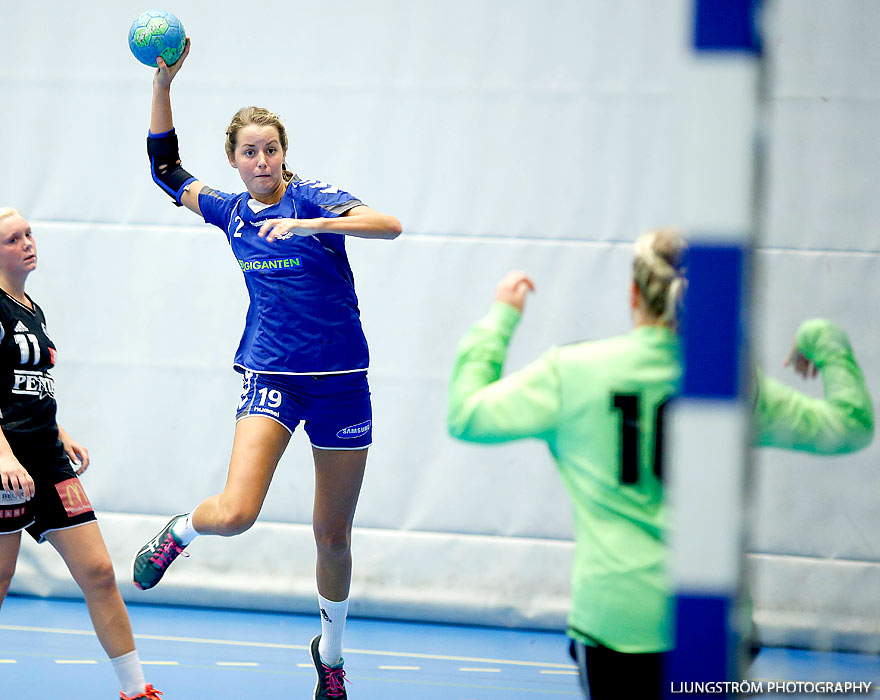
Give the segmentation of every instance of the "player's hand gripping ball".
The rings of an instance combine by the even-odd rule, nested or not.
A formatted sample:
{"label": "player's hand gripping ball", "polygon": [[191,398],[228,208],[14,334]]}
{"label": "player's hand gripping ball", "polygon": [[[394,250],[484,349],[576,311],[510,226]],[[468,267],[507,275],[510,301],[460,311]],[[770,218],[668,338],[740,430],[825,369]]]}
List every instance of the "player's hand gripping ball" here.
{"label": "player's hand gripping ball", "polygon": [[161,55],[167,65],[172,65],[177,61],[185,48],[186,36],[183,25],[175,15],[161,10],[148,10],[136,18],[132,24],[129,33],[129,45],[132,52],[138,60],[148,66],[157,67],[157,57]]}

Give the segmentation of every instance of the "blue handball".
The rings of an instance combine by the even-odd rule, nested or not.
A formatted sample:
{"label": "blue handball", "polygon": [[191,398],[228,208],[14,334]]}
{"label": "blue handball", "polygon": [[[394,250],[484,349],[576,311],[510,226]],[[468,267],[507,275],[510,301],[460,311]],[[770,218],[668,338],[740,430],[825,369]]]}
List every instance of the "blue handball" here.
{"label": "blue handball", "polygon": [[147,10],[134,20],[129,31],[129,46],[135,57],[142,63],[156,68],[158,56],[162,56],[167,65],[172,65],[178,60],[185,47],[186,35],[182,23],[174,14],[160,10]]}

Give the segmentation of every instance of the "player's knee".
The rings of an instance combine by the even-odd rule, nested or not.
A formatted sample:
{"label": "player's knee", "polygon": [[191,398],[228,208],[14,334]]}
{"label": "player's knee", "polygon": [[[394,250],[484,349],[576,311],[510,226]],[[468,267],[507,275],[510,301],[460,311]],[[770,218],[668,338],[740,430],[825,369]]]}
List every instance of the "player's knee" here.
{"label": "player's knee", "polygon": [[219,496],[213,516],[210,531],[214,534],[228,537],[240,534],[248,530],[255,522],[259,514],[261,503],[250,502],[246,495],[233,490],[228,489]]}
{"label": "player's knee", "polygon": [[323,528],[315,525],[314,531],[316,546],[323,554],[335,557],[345,556],[350,552],[351,544],[351,538],[349,529],[341,529]]}
{"label": "player's knee", "polygon": [[16,562],[14,558],[11,562],[0,562],[0,601],[4,597],[9,587],[16,568]]}
{"label": "player's knee", "polygon": [[116,579],[114,570],[109,557],[101,557],[82,562],[78,566],[74,577],[81,588],[108,590],[113,590],[116,586]]}
{"label": "player's knee", "polygon": [[229,507],[222,510],[217,523],[217,530],[219,535],[226,536],[232,536],[240,534],[246,531],[253,525],[258,514],[249,509],[238,507]]}

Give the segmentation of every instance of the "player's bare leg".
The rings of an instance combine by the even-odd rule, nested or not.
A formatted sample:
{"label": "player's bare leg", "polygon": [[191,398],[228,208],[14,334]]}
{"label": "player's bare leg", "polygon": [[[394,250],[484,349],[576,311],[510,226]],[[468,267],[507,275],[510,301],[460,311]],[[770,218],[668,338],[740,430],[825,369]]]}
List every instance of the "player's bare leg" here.
{"label": "player's bare leg", "polygon": [[260,512],[277,465],[290,439],[290,434],[286,428],[275,421],[261,416],[247,416],[237,422],[226,485],[223,492],[204,500],[193,512],[192,523],[198,534],[211,534],[229,536],[240,534],[252,526]]}
{"label": "player's bare leg", "polygon": [[288,430],[273,420],[260,416],[247,416],[237,422],[226,485],[223,492],[204,500],[191,514],[174,516],[156,536],[139,550],[132,564],[132,579],[140,589],[149,589],[156,585],[170,565],[197,534],[232,536],[245,531],[253,525],[261,509],[278,462],[290,439]]}
{"label": "player's bare leg", "polygon": [[310,646],[311,657],[316,669],[317,681],[313,697],[319,700],[327,698],[346,698],[342,652],[342,638],[347,614],[352,565],[351,548],[351,533],[354,516],[366,465],[367,450],[321,450],[313,447],[316,481],[313,522],[317,551],[317,579],[322,626],[322,633],[313,639]]}
{"label": "player's bare leg", "polygon": [[145,681],[141,664],[135,646],[129,616],[119,591],[111,561],[97,523],[91,522],[73,528],[48,532],[44,536],[60,554],[71,574],[83,593],[96,635],[109,658],[122,688],[123,697],[132,700],[158,700],[160,694]]}
{"label": "player's bare leg", "polygon": [[90,522],[80,526],[46,533],[45,538],[60,554],[71,574],[83,593],[95,631],[103,648],[111,658],[131,652],[135,647],[128,614],[118,589],[112,564],[97,523]]}
{"label": "player's bare leg", "polygon": [[0,534],[0,606],[1,606],[8,592],[9,586],[16,567],[16,563],[20,547],[21,536],[21,532]]}
{"label": "player's bare leg", "polygon": [[321,595],[332,600],[342,600],[348,597],[351,577],[351,533],[353,520],[365,470],[368,449],[356,450],[325,450],[313,448],[315,467],[315,496],[313,514],[313,527],[317,549],[317,580],[318,590]]}

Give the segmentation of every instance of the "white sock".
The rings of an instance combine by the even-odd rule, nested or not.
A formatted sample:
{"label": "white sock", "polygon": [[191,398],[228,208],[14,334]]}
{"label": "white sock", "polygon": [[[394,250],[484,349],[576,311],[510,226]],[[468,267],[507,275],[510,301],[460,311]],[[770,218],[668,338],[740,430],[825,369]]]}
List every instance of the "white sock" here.
{"label": "white sock", "polygon": [[319,594],[318,598],[322,621],[322,633],[318,649],[322,661],[329,666],[338,665],[342,659],[342,642],[348,607],[348,598],[338,602],[327,600]]}
{"label": "white sock", "polygon": [[199,534],[192,525],[192,511],[183,517],[177,519],[172,526],[171,530],[173,534],[183,546],[190,544]]}
{"label": "white sock", "polygon": [[127,696],[132,697],[145,693],[146,683],[144,675],[137,650],[132,651],[119,657],[110,659],[112,665],[120,683],[122,692]]}

